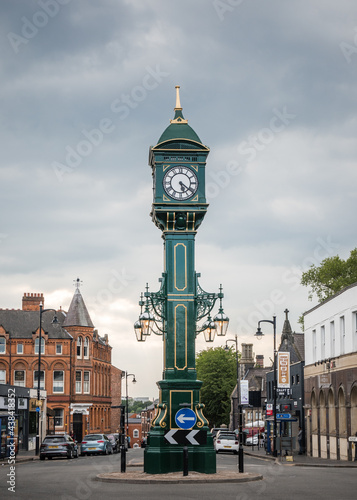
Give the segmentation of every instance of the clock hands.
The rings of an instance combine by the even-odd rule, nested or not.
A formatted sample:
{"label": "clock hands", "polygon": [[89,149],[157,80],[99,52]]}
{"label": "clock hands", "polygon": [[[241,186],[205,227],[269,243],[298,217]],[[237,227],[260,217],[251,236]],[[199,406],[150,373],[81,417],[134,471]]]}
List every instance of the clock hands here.
{"label": "clock hands", "polygon": [[182,192],[187,191],[193,191],[191,187],[187,187],[182,181],[179,181],[180,187],[181,185],[181,190]]}

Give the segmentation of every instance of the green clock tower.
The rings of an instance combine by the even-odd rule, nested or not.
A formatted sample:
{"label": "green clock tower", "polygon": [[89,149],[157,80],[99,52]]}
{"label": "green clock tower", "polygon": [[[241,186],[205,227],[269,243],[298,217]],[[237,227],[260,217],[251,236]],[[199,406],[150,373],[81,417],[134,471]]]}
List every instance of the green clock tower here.
{"label": "green clock tower", "polygon": [[[148,286],[140,304],[143,310],[135,327],[137,339],[143,341],[153,332],[162,336],[164,356],[163,378],[158,384],[160,391],[160,402],[149,433],[147,446],[144,453],[144,471],[153,474],[177,471],[183,469],[183,446],[187,445],[189,469],[205,473],[216,473],[216,457],[208,422],[203,413],[203,406],[200,402],[200,388],[202,384],[197,378],[195,364],[195,341],[197,334],[203,331],[207,341],[213,341],[214,335],[225,335],[229,321],[222,309],[222,290],[217,294],[204,292],[197,281],[199,276],[195,271],[195,236],[208,208],[205,195],[205,168],[209,150],[184,118],[180,102],[179,89],[177,85],[175,115],[155,146],[150,147],[149,164],[152,168],[153,188],[152,220],[161,231],[164,240],[165,258],[160,290],[154,293],[148,291]],[[221,300],[219,312],[212,321],[210,314],[217,299]],[[201,329],[196,322],[204,317],[209,317]]]}

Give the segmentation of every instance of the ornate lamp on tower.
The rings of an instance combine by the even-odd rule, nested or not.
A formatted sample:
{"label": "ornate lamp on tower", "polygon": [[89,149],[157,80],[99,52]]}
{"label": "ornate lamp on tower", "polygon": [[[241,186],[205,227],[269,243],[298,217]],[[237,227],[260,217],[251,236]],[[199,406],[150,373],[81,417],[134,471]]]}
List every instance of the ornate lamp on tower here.
{"label": "ornate lamp on tower", "polygon": [[[155,146],[150,148],[149,163],[152,169],[154,196],[151,215],[154,223],[162,231],[165,251],[165,269],[160,279],[161,285],[159,292],[149,292],[149,286],[140,301],[141,311],[139,319],[135,324],[135,331],[138,341],[144,341],[151,332],[164,337],[164,359],[163,380],[159,381],[160,399],[144,453],[144,471],[148,473],[165,473],[182,470],[183,446],[188,445],[190,469],[199,472],[216,473],[216,457],[208,422],[203,413],[204,405],[200,403],[200,390],[202,382],[197,379],[195,363],[195,339],[200,332],[204,332],[206,341],[212,342],[216,334],[225,336],[229,320],[223,311],[222,302],[223,295],[221,286],[218,293],[206,293],[198,283],[199,274],[195,272],[195,235],[206,213],[208,205],[205,196],[205,169],[209,148],[203,144],[198,136],[183,117],[177,85],[175,115]],[[212,321],[210,314],[218,298],[220,302],[220,309]],[[204,318],[208,318],[200,328],[197,323]]]}

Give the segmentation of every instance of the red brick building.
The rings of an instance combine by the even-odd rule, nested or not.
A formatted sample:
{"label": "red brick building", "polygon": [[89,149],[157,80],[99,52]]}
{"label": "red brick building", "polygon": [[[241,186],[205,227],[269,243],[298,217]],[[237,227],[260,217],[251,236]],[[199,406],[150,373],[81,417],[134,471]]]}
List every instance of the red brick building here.
{"label": "red brick building", "polygon": [[[111,405],[120,405],[121,397],[121,371],[111,365],[111,347],[108,342],[108,335],[100,337],[92,322],[78,286],[67,313],[61,309],[56,313],[60,325],[52,324],[54,311],[42,312],[40,385],[47,393],[47,408],[54,411],[55,419],[55,432],[73,432],[79,441],[86,433],[97,432],[114,432],[117,428],[116,417],[112,423]],[[38,365],[40,306],[41,302],[45,311],[43,294],[24,294],[21,310],[8,310],[0,309],[0,382],[36,389],[38,384]],[[36,412],[30,412],[29,437],[33,433]],[[41,415],[42,427],[42,435],[45,431],[45,415]]]}

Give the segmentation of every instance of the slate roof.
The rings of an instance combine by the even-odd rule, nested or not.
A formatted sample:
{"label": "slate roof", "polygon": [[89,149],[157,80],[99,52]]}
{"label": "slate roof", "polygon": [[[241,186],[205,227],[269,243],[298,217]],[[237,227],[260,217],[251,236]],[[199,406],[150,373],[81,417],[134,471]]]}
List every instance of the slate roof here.
{"label": "slate roof", "polygon": [[[40,315],[39,311],[28,311],[9,309],[0,309],[0,324],[5,330],[5,331],[10,333],[12,338],[32,339],[32,334],[38,330],[40,321]],[[66,316],[65,312],[61,310],[57,312],[57,317],[60,324],[56,326],[51,323],[55,313],[52,311],[44,312],[42,315],[42,330],[48,333],[48,338],[52,339],[71,338],[70,334],[62,327]]]}
{"label": "slate roof", "polygon": [[85,304],[82,296],[79,289],[77,288],[73,297],[67,314],[63,324],[64,327],[75,326],[89,327],[94,328],[94,326],[92,322]]}

